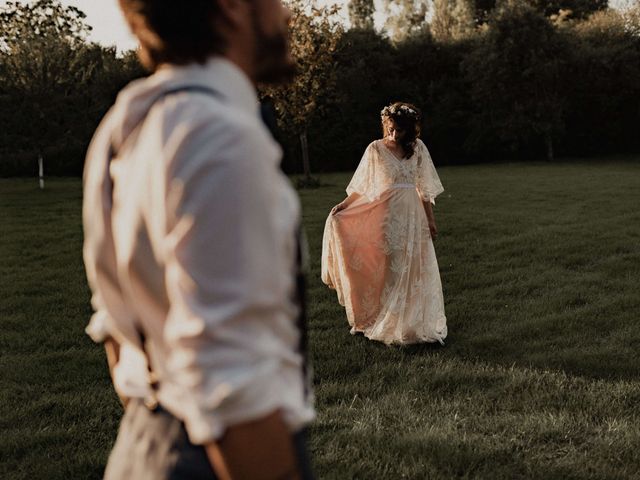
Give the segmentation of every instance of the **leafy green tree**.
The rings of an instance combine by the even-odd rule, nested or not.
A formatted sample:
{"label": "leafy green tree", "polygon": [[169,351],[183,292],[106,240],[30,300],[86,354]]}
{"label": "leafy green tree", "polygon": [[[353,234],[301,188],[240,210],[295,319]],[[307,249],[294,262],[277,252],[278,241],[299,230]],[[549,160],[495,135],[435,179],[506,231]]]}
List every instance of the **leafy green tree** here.
{"label": "leafy green tree", "polygon": [[533,8],[537,11],[548,17],[565,12],[565,16],[574,19],[583,19],[596,12],[607,9],[608,5],[608,0],[475,0],[475,19],[477,24],[483,24],[487,22],[492,12],[498,7],[512,5],[527,5]]}
{"label": "leafy green tree", "polygon": [[475,0],[475,19],[477,24],[482,24],[486,23],[490,15],[496,6],[497,0]]}
{"label": "leafy green tree", "polygon": [[489,29],[479,45],[465,60],[463,67],[470,82],[475,109],[473,118],[474,134],[469,140],[469,148],[476,148],[492,139],[496,142],[494,148],[505,146],[514,152],[526,149],[535,149],[537,144],[544,144],[548,160],[554,159],[554,142],[564,129],[564,100],[561,88],[561,69],[566,56],[566,49],[562,38],[546,18],[527,5],[513,3],[500,9],[489,23]]}
{"label": "leafy green tree", "polygon": [[584,21],[569,23],[564,30],[570,44],[569,64],[565,70],[564,80],[569,104],[566,114],[566,145],[570,151],[582,154],[604,153],[615,151],[637,151],[640,141],[637,130],[640,123],[640,37],[628,28],[626,13],[610,9],[593,15]]}
{"label": "leafy green tree", "polygon": [[35,38],[41,41],[56,41],[62,39],[75,44],[84,42],[86,35],[93,29],[85,23],[86,15],[76,7],[70,6],[64,6],[56,0],[38,0],[31,4],[12,1],[6,2],[0,13],[0,22],[2,26],[0,33],[0,47],[3,51],[11,53],[23,45],[31,45]]}
{"label": "leafy green tree", "polygon": [[80,173],[85,149],[93,131],[119,88],[133,76],[139,76],[140,72],[130,60],[116,58],[116,50],[87,43],[85,38],[90,29],[85,23],[85,14],[73,7],[63,7],[58,1],[41,0],[32,4],[9,2],[0,13],[3,23],[0,54],[0,138],[1,174],[35,172],[38,155],[46,159],[46,173],[75,174]]}
{"label": "leafy green tree", "polygon": [[314,8],[309,11],[301,0],[294,0],[288,4],[292,12],[292,19],[290,27],[290,39],[292,54],[296,60],[298,72],[293,82],[284,86],[263,88],[263,93],[273,99],[280,123],[286,133],[299,137],[306,184],[312,185],[314,181],[311,175],[311,164],[308,145],[308,128],[315,117],[322,114],[328,99],[335,90],[335,74],[334,55],[342,30],[332,20],[337,11],[337,7],[325,8]]}
{"label": "leafy green tree", "polygon": [[312,124],[311,132],[316,136],[322,136],[323,141],[313,146],[317,156],[324,159],[322,167],[328,170],[355,168],[366,146],[380,134],[380,118],[379,113],[383,106],[401,97],[407,85],[411,86],[411,77],[397,70],[397,50],[386,36],[372,30],[361,30],[353,29],[346,32],[340,37],[334,57],[336,75],[335,88],[331,101],[326,107],[325,117],[331,121],[329,123],[320,118]]}
{"label": "leafy green tree", "polygon": [[569,11],[571,18],[583,19],[596,12],[607,9],[608,5],[608,0],[529,0],[532,6],[538,11],[542,13],[546,16],[550,16],[556,14],[562,10]]}
{"label": "leafy green tree", "polygon": [[624,22],[625,26],[625,30],[633,36],[640,37],[640,0],[627,0],[621,5],[622,15]]}
{"label": "leafy green tree", "polygon": [[400,42],[425,29],[427,25],[427,16],[429,8],[429,0],[384,0],[383,3],[386,17],[385,26],[389,37],[395,42]]}
{"label": "leafy green tree", "polygon": [[62,121],[63,113],[68,106],[64,101],[82,81],[85,73],[75,68],[79,63],[78,51],[82,49],[84,37],[90,28],[83,23],[85,14],[72,7],[66,8],[51,0],[40,0],[32,5],[9,1],[0,13],[3,29],[0,37],[1,59],[0,80],[6,92],[5,101],[12,107],[1,114],[6,117],[3,122],[7,128],[4,135],[10,135],[12,147],[33,150],[41,157],[50,146],[64,141],[68,143],[66,122]]}
{"label": "leafy green tree", "polygon": [[433,16],[430,25],[430,30],[436,40],[447,41],[456,40],[467,37],[473,33],[475,28],[475,14],[473,0],[433,0]]}
{"label": "leafy green tree", "polygon": [[349,17],[352,28],[361,29],[374,29],[374,21],[373,17],[375,10],[374,0],[350,0],[348,6]]}

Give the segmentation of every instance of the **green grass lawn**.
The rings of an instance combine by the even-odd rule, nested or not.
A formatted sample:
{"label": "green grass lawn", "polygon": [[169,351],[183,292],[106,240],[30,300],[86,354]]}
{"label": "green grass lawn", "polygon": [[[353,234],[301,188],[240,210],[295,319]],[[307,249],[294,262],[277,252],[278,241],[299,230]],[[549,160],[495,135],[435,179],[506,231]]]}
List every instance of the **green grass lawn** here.
{"label": "green grass lawn", "polygon": [[[322,175],[323,188],[301,192],[312,259],[309,299],[312,352],[315,372],[318,418],[312,429],[311,447],[318,478],[394,479],[398,478],[569,479],[640,479],[640,161],[603,159],[599,162],[448,167],[439,169],[446,190],[435,207],[440,233],[436,246],[444,288],[450,334],[446,346],[389,347],[350,335],[345,316],[334,295],[319,280],[321,239],[326,215],[330,207],[342,199],[348,174]],[[103,352],[82,333],[90,313],[81,256],[80,181],[60,179],[48,181],[46,190],[39,192],[35,180],[0,180],[0,472],[0,479],[79,479],[100,477],[122,413],[110,384]]]}

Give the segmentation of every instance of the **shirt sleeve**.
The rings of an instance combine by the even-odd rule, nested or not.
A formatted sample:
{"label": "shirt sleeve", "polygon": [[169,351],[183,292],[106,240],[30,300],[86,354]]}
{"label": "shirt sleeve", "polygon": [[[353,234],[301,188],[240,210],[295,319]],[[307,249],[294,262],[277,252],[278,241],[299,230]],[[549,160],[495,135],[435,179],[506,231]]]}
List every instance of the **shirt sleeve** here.
{"label": "shirt sleeve", "polygon": [[83,229],[84,233],[83,256],[88,283],[92,293],[91,304],[95,311],[85,331],[95,342],[104,342],[109,336],[118,336],[118,332],[113,326],[113,318],[131,318],[131,313],[122,300],[117,274],[115,248],[111,223],[111,182],[108,156],[111,127],[111,111],[105,117],[93,138],[88,150],[83,177]]}
{"label": "shirt sleeve", "polygon": [[[171,304],[164,333],[169,350],[168,364],[170,385],[184,401],[181,410],[190,439],[197,444],[206,443],[221,436],[229,425],[258,418],[280,408],[286,409],[293,385],[301,384],[301,357],[296,348],[299,335],[294,320],[297,310],[292,300],[294,258],[289,258],[283,244],[282,215],[275,196],[282,178],[278,168],[279,150],[257,125],[253,128],[211,127],[188,142],[190,153],[178,155],[169,172],[167,195],[166,284]],[[206,138],[215,138],[215,144],[207,142]]]}
{"label": "shirt sleeve", "polygon": [[346,189],[348,195],[355,193],[365,196],[369,201],[373,201],[379,196],[381,192],[377,186],[378,177],[376,157],[376,148],[375,143],[371,143],[366,149],[358,166],[351,180]]}
{"label": "shirt sleeve", "polygon": [[435,198],[444,191],[444,190],[436,170],[429,152],[425,144],[420,140],[418,140],[419,158],[417,185],[417,190],[424,201],[428,201],[435,205]]}

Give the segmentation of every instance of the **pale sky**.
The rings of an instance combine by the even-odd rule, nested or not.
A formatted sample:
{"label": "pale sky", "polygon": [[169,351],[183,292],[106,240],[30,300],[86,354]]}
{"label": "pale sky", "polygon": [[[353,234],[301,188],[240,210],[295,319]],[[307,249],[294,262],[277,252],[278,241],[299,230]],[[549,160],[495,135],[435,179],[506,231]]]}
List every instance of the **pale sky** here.
{"label": "pale sky", "polygon": [[[67,5],[72,5],[83,11],[87,16],[87,23],[94,28],[89,39],[107,46],[116,45],[119,51],[131,49],[136,47],[136,43],[133,37],[129,32],[117,4],[117,0],[61,0],[62,4]],[[318,4],[347,4],[347,0],[320,0]],[[376,5],[379,12],[376,19],[376,25],[382,24],[381,5],[380,7],[381,0],[376,0]],[[609,0],[610,5],[614,7],[621,4],[626,0]],[[0,7],[4,6],[7,0],[0,0]],[[23,3],[33,3],[28,0],[22,0]],[[342,13],[346,18],[346,13]]]}

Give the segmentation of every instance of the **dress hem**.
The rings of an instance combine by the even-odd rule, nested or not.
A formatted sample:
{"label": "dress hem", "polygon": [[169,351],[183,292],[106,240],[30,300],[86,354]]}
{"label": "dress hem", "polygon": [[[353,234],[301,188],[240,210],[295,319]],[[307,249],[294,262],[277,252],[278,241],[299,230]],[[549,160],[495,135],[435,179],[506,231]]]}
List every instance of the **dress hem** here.
{"label": "dress hem", "polygon": [[[424,338],[418,338],[415,340],[405,341],[398,339],[387,340],[385,339],[369,335],[366,330],[358,329],[354,326],[351,325],[350,334],[353,335],[360,333],[364,335],[368,339],[372,341],[377,341],[389,346],[394,345],[400,346],[413,345],[427,343],[440,343],[440,345],[445,346],[444,340],[447,336],[447,333],[443,334],[438,334],[436,338],[432,337]],[[446,322],[446,317],[443,317],[445,320]]]}

